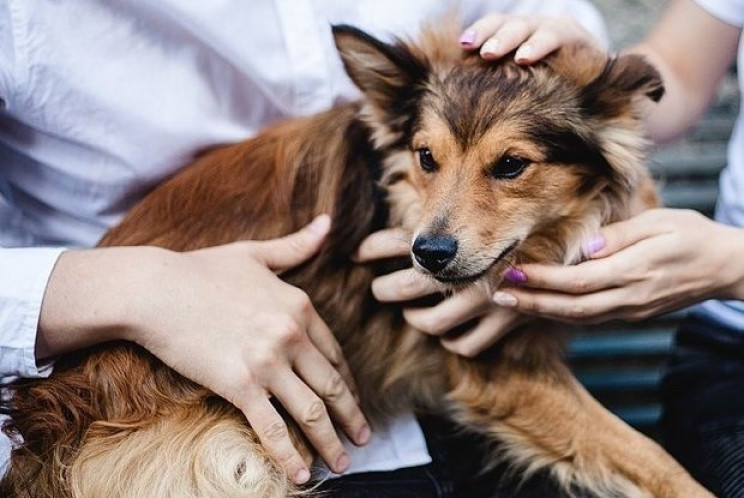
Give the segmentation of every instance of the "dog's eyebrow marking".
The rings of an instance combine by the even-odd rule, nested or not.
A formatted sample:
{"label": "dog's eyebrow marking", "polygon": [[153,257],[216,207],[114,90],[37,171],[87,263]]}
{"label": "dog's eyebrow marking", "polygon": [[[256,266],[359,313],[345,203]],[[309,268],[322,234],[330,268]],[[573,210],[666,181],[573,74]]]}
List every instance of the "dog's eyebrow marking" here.
{"label": "dog's eyebrow marking", "polygon": [[494,124],[508,109],[510,102],[498,97],[506,95],[516,96],[524,94],[522,86],[526,78],[518,73],[508,74],[499,66],[494,66],[484,71],[482,67],[465,67],[450,73],[438,82],[438,102],[429,102],[430,107],[448,126],[458,144],[464,149],[478,142]]}
{"label": "dog's eyebrow marking", "polygon": [[614,170],[602,152],[599,146],[587,138],[583,137],[569,125],[561,126],[547,120],[538,121],[531,127],[525,130],[533,142],[542,147],[546,162],[565,164],[585,165],[594,168],[603,176],[611,179],[614,175]]}

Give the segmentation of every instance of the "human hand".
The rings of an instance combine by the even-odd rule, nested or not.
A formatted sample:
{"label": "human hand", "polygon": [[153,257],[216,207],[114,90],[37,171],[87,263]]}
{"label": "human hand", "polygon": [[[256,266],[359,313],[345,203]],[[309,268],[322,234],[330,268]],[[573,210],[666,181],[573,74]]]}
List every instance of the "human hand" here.
{"label": "human hand", "polygon": [[342,473],[349,465],[349,459],[331,422],[331,416],[355,444],[365,444],[369,438],[369,427],[355,400],[354,384],[340,347],[304,292],[280,280],[276,274],[300,264],[316,253],[329,228],[329,217],[322,217],[301,231],[276,240],[240,242],[184,253],[166,252],[152,274],[149,291],[140,298],[136,309],[144,310],[130,339],[139,343],[175,370],[231,402],[243,412],[266,449],[297,483],[306,482],[310,476],[307,466],[290,440],[286,425],[269,399],[274,396],[295,420],[333,472]]}
{"label": "human hand", "polygon": [[571,323],[598,323],[613,319],[640,320],[661,313],[678,309],[709,298],[744,299],[744,265],[740,263],[744,248],[744,231],[716,223],[694,211],[669,209],[652,209],[628,220],[612,224],[602,228],[599,236],[585,243],[584,251],[589,260],[574,266],[559,266],[527,264],[506,273],[506,278],[515,284],[494,293],[495,302],[522,312]]}
{"label": "human hand", "polygon": [[[439,338],[444,348],[462,356],[474,357],[497,342],[505,334],[515,328],[527,318],[523,314],[495,305],[483,288],[473,285],[444,299],[436,305],[424,307],[404,306],[403,316],[410,325],[423,332]],[[378,301],[405,303],[441,293],[445,289],[435,281],[412,268],[408,268],[378,277],[373,281],[372,292]],[[402,229],[394,228],[376,232],[367,237],[360,246],[356,258],[358,262],[368,262],[388,258],[409,257],[411,234]]]}
{"label": "human hand", "polygon": [[579,23],[569,16],[554,17],[522,16],[494,13],[478,20],[464,31],[460,38],[460,44],[466,50],[473,51],[478,50],[482,58],[488,60],[496,60],[516,50],[514,58],[517,63],[527,65],[537,62],[560,47],[575,42],[580,42],[601,48],[601,43]]}

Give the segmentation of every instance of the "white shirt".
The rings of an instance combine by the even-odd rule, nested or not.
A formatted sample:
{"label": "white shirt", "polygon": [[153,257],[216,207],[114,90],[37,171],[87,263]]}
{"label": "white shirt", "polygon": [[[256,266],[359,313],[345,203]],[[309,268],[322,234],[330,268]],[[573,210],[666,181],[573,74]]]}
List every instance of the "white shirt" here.
{"label": "white shirt", "polygon": [[[34,347],[39,311],[47,279],[62,248],[93,245],[144,193],[189,161],[197,151],[215,144],[241,141],[274,120],[317,112],[359,95],[345,74],[335,50],[330,29],[332,23],[349,23],[389,40],[391,34],[413,37],[422,21],[442,15],[451,5],[443,0],[249,0],[130,0],[114,1],[0,0],[0,96],[5,108],[0,114],[0,376],[42,376],[49,372],[36,367]],[[396,421],[363,453],[349,445],[354,471],[385,470],[426,463],[430,460],[421,431],[411,414]],[[573,15],[601,39],[606,39],[601,17],[583,0],[464,0],[458,3],[467,23],[492,11]]]}
{"label": "white shirt", "polygon": [[[739,43],[737,64],[740,96],[739,114],[728,145],[727,166],[722,172],[719,183],[720,192],[716,207],[715,220],[729,225],[744,227],[744,33]],[[703,303],[695,308],[696,312],[701,313],[733,329],[744,333],[744,301],[725,301],[711,300]],[[744,27],[744,0],[694,0],[703,8],[726,23],[739,27]]]}

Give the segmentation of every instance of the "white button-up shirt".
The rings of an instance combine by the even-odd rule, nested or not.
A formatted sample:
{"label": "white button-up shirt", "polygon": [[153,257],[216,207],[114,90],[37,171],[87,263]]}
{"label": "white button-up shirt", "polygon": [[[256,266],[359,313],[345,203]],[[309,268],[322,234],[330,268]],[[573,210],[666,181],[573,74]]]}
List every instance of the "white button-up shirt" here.
{"label": "white button-up shirt", "polygon": [[[0,0],[0,241],[0,376],[40,376],[49,371],[38,368],[34,356],[37,323],[46,282],[62,247],[92,246],[147,191],[182,166],[204,147],[243,140],[275,120],[317,112],[359,95],[344,72],[333,43],[330,24],[351,23],[379,37],[414,36],[422,21],[440,16],[455,3],[468,23],[492,11],[573,15],[591,31],[604,39],[603,23],[595,10],[583,0],[479,0],[452,2],[437,0],[142,0],[106,1]],[[350,446],[355,470],[384,470],[429,462],[422,434],[412,415],[394,422],[363,454]]]}

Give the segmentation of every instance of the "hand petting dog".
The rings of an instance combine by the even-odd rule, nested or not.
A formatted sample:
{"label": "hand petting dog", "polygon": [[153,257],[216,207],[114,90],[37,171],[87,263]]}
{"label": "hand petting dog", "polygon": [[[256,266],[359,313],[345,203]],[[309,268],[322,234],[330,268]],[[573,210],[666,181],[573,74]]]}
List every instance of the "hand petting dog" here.
{"label": "hand petting dog", "polygon": [[598,40],[573,18],[567,16],[551,17],[518,16],[495,13],[481,18],[465,30],[459,40],[463,49],[470,51],[478,50],[482,58],[488,60],[496,60],[516,50],[514,58],[518,64],[533,64],[564,45],[576,42],[582,42],[592,45],[601,46]]}

